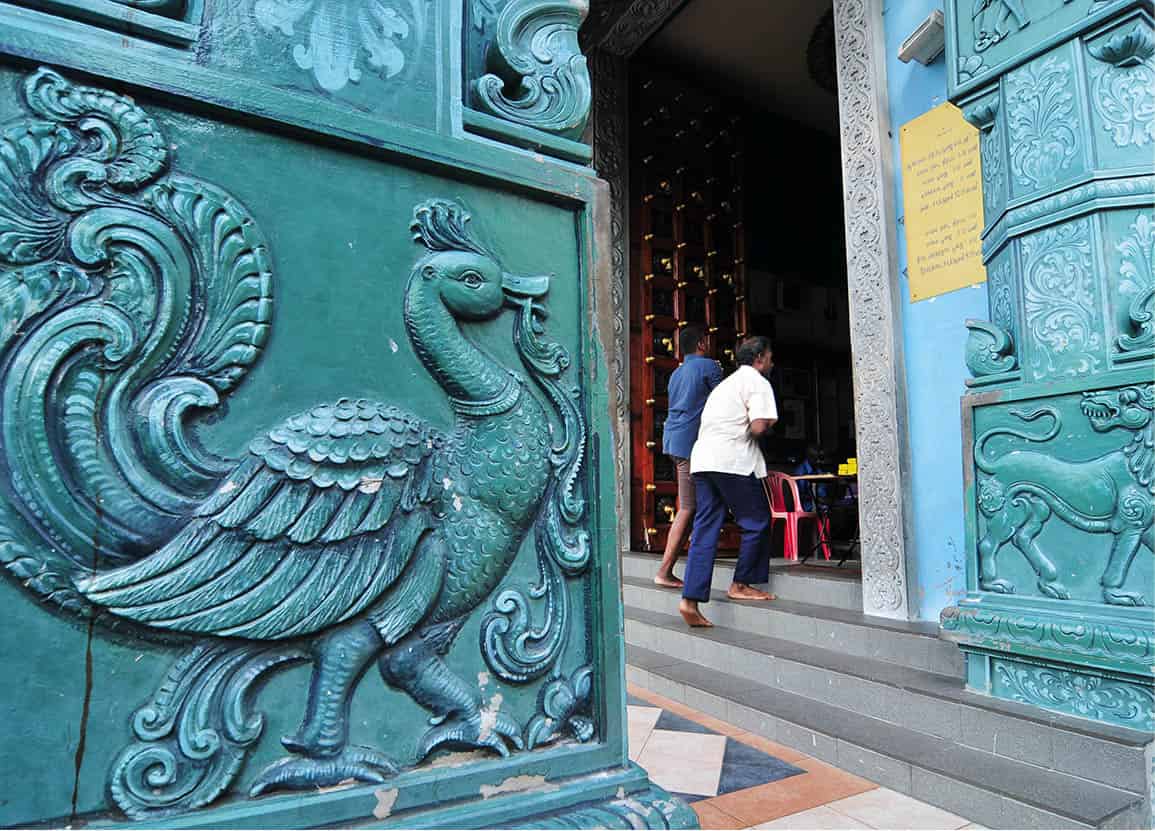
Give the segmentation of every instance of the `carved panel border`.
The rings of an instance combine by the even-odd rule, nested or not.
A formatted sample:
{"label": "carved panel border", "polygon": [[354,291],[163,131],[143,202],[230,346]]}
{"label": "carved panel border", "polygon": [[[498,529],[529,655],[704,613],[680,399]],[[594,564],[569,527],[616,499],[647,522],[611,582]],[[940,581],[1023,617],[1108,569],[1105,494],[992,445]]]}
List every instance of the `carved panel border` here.
{"label": "carved panel border", "polygon": [[905,549],[905,518],[909,497],[904,474],[909,451],[906,426],[906,402],[895,240],[895,215],[892,200],[893,177],[885,71],[882,0],[835,0],[834,5],[850,314],[858,457],[864,613],[902,619],[909,615]]}
{"label": "carved panel border", "polygon": [[[910,500],[903,471],[908,469],[905,386],[897,273],[894,212],[881,0],[834,0],[846,232],[859,467],[864,613],[902,619],[909,617],[905,548],[905,519]],[[615,341],[620,352],[610,360],[616,418],[624,428],[614,454],[621,500],[629,480],[628,405],[628,203],[625,66],[599,51],[628,57],[679,8],[683,0],[635,0],[614,24],[593,55],[595,169],[611,186]],[[628,501],[621,501],[623,545],[628,544]]]}
{"label": "carved panel border", "polygon": [[616,436],[614,459],[616,482],[615,495],[618,507],[618,544],[621,551],[628,550],[630,537],[629,390],[629,336],[628,309],[629,299],[628,156],[628,66],[625,58],[597,48],[589,56],[593,88],[593,142],[594,166],[600,178],[606,181],[610,190],[610,240],[611,278],[610,295],[613,308],[613,352],[609,357],[612,415]]}

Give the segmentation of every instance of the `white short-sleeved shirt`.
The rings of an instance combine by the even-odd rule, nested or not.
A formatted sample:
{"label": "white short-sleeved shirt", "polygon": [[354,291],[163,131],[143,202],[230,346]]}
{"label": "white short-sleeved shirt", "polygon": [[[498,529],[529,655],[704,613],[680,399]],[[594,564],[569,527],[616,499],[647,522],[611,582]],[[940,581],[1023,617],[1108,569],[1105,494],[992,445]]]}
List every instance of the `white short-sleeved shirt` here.
{"label": "white short-sleeved shirt", "polygon": [[766,464],[757,441],[749,432],[750,422],[760,419],[777,419],[776,401],[771,384],[760,372],[748,365],[743,365],[723,381],[710,393],[702,413],[698,438],[692,449],[690,464],[692,473],[705,472],[720,472],[746,476],[752,473],[760,478],[766,475]]}

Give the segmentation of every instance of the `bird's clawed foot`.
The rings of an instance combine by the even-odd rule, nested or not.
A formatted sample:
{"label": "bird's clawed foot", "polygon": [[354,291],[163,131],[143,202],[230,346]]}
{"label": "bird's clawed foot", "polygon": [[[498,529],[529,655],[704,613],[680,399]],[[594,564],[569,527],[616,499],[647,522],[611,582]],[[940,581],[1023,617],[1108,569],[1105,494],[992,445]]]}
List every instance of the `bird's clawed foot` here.
{"label": "bird's clawed foot", "polygon": [[330,787],[352,780],[357,783],[381,784],[399,770],[390,758],[379,752],[362,746],[347,746],[334,755],[318,756],[291,756],[278,760],[264,769],[258,776],[250,788],[250,796],[257,796],[272,790]]}
{"label": "bird's clawed foot", "polygon": [[469,715],[456,713],[430,720],[434,725],[423,737],[418,750],[419,758],[423,759],[436,749],[444,745],[464,748],[491,749],[503,757],[509,756],[509,746],[519,750],[524,746],[521,736],[521,727],[511,718],[503,713],[486,710]]}

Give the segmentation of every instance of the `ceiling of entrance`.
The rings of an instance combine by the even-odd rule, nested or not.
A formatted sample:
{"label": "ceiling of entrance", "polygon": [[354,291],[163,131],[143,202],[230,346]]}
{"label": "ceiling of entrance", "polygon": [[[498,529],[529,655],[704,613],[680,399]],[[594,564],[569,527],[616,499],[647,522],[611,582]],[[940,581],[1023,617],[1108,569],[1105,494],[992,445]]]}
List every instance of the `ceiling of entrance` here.
{"label": "ceiling of entrance", "polygon": [[682,68],[687,75],[707,78],[741,96],[756,106],[788,117],[831,134],[837,133],[837,101],[835,95],[819,86],[811,77],[807,67],[807,45],[817,24],[831,6],[815,0],[691,0],[641,51]]}

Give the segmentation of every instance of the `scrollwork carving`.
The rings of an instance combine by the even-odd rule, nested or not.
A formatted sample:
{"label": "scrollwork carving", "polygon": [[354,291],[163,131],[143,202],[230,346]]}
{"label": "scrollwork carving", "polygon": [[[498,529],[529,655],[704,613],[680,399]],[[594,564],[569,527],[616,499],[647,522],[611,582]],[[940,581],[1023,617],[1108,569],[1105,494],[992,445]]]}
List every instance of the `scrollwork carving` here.
{"label": "scrollwork carving", "polygon": [[1009,332],[997,324],[976,320],[967,320],[966,325],[970,332],[966,348],[965,358],[967,366],[973,377],[980,378],[1007,373],[1016,368],[1017,360],[1013,350],[1013,340]]}
{"label": "scrollwork carving", "polygon": [[1155,648],[1148,630],[1115,622],[1090,619],[1073,624],[1065,617],[1058,618],[1027,609],[1010,610],[968,605],[947,607],[941,614],[940,623],[945,636],[950,639],[994,646],[1004,650],[1010,648],[1080,654],[1088,659],[1121,663],[1140,671],[1155,659]]}
{"label": "scrollwork carving", "polygon": [[1089,66],[1092,83],[1091,102],[1104,130],[1108,132],[1117,147],[1146,146],[1155,140],[1155,69],[1151,62],[1155,49],[1155,37],[1147,23],[1137,22],[1128,28],[1087,45],[1087,52],[1095,59]]}
{"label": "scrollwork carving", "polygon": [[849,290],[855,314],[851,322],[860,468],[864,606],[868,614],[903,617],[907,615],[907,590],[903,525],[904,496],[901,483],[898,405],[899,359],[894,333],[895,314],[891,288],[891,253],[888,247],[889,226],[893,219],[887,215],[883,155],[880,122],[886,115],[878,96],[876,63],[882,56],[873,49],[876,28],[882,25],[881,15],[864,0],[840,0],[835,3],[836,36]]}
{"label": "scrollwork carving", "polygon": [[997,660],[993,662],[994,686],[1004,695],[1016,701],[1083,717],[1127,725],[1139,730],[1150,731],[1155,721],[1151,715],[1155,710],[1155,699],[1150,688],[1084,672],[1076,673],[1057,668]]}
{"label": "scrollwork carving", "polygon": [[475,80],[474,89],[478,106],[489,114],[523,125],[573,139],[579,138],[588,118],[591,101],[591,86],[586,60],[578,44],[578,30],[588,11],[588,0],[511,0],[499,14],[487,53],[487,64],[491,73]]}
{"label": "scrollwork carving", "polygon": [[1016,182],[1022,187],[1037,188],[1054,183],[1074,163],[1079,150],[1073,86],[1073,70],[1066,56],[1051,54],[1007,75],[1007,120],[1010,137],[1010,164]]}
{"label": "scrollwork carving", "polygon": [[1155,223],[1149,215],[1140,213],[1130,227],[1132,233],[1116,246],[1116,250],[1122,257],[1119,268],[1120,280],[1118,291],[1120,295],[1130,299],[1128,314],[1131,331],[1118,336],[1117,343],[1120,350],[1127,352],[1149,349],[1155,345],[1155,240]]}
{"label": "scrollwork carving", "polygon": [[1023,301],[1025,313],[1025,329],[1022,336],[1029,339],[1030,368],[1036,378],[1081,375],[1097,370],[1104,362],[1101,317],[1092,259],[1091,225],[1086,218],[1046,228],[1039,233],[1023,237]]}

